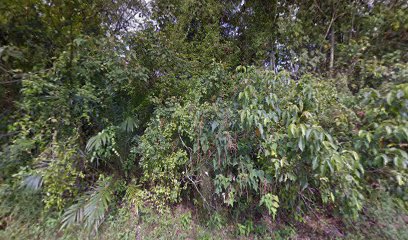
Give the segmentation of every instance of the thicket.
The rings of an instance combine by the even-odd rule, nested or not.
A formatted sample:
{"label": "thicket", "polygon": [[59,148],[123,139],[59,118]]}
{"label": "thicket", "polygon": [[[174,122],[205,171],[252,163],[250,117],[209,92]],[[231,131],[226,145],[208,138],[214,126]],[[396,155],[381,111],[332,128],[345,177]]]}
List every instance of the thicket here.
{"label": "thicket", "polygon": [[162,1],[41,1],[4,1],[0,7],[0,91],[1,95],[0,158],[1,199],[0,214],[3,230],[15,218],[24,223],[37,219],[58,219],[56,225],[62,229],[81,226],[94,235],[106,218],[124,209],[137,219],[147,206],[163,214],[180,202],[188,203],[208,214],[225,212],[228,217],[237,219],[241,235],[249,234],[255,228],[242,222],[267,212],[274,221],[296,222],[319,209],[352,221],[365,213],[375,194],[386,194],[393,203],[406,211],[408,207],[408,67],[407,42],[408,19],[407,4],[403,1]]}

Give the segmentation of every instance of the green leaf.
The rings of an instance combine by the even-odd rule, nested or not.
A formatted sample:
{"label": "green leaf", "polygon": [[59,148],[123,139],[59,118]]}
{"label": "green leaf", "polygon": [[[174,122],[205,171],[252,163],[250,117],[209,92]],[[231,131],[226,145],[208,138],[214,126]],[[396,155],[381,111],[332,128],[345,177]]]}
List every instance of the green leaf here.
{"label": "green leaf", "polygon": [[394,97],[391,91],[390,93],[388,93],[386,97],[386,102],[387,100],[388,105],[392,105],[392,100],[393,102]]}
{"label": "green leaf", "polygon": [[296,126],[294,124],[290,124],[288,128],[289,130],[289,136],[295,137],[296,135]]}
{"label": "green leaf", "polygon": [[279,200],[278,196],[274,195],[270,193],[267,193],[261,197],[261,199],[259,203],[260,206],[263,205],[267,208],[268,212],[272,215],[273,219],[275,219],[276,214],[279,207]]}
{"label": "green leaf", "polygon": [[313,158],[312,163],[312,169],[315,170],[318,168],[318,157],[314,157],[316,158]]}
{"label": "green leaf", "polygon": [[211,124],[211,131],[214,132],[215,130],[219,125],[220,124],[216,121],[213,121]]}
{"label": "green leaf", "polygon": [[298,145],[299,149],[303,152],[305,147],[305,143],[303,137],[299,137]]}

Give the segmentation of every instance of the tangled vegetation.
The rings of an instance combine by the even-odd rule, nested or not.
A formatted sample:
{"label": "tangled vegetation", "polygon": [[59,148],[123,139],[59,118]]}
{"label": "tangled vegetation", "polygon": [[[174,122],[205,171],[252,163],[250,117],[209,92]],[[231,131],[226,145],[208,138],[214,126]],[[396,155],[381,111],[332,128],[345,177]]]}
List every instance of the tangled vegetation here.
{"label": "tangled vegetation", "polygon": [[[142,239],[193,238],[197,239],[246,238],[285,239],[306,236],[313,238],[378,239],[403,239],[408,237],[408,64],[408,4],[404,1],[277,1],[156,0],[80,1],[7,0],[0,4],[0,180],[0,238],[51,239],[91,238]],[[313,227],[311,232],[303,229],[328,220],[327,228]],[[173,225],[177,230],[169,235]]]}

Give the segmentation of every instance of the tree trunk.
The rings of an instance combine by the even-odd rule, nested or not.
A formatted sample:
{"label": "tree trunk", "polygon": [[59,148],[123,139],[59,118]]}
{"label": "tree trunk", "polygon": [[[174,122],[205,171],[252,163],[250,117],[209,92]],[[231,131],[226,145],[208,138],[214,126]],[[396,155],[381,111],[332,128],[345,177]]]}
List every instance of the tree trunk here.
{"label": "tree trunk", "polygon": [[331,27],[331,32],[330,36],[331,40],[330,39],[331,44],[330,53],[330,60],[329,67],[331,75],[333,75],[334,61],[334,51],[335,43],[335,39],[334,22]]}

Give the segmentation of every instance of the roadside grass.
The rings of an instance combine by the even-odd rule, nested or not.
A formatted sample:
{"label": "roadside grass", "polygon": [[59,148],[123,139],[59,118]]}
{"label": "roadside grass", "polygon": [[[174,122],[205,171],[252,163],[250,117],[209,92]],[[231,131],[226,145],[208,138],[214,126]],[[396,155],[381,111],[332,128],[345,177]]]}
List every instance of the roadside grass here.
{"label": "roadside grass", "polygon": [[237,239],[342,239],[384,239],[399,240],[408,239],[408,214],[400,204],[384,194],[373,195],[372,200],[367,202],[363,212],[357,220],[347,221],[342,218],[320,212],[315,212],[303,217],[302,221],[291,224],[280,220],[274,221],[266,214],[261,216],[257,219],[246,219],[234,220],[225,218],[226,213],[219,212],[205,213],[199,211],[193,207],[181,204],[171,207],[161,214],[149,207],[142,208],[137,216],[127,206],[112,210],[111,214],[105,220],[96,234],[90,234],[79,226],[60,231],[59,216],[42,216],[37,222],[28,217],[16,219],[11,215],[2,218],[0,222],[0,239],[60,239],[64,240],[87,239],[113,240],[120,239],[153,240],[182,239],[187,240],[194,239],[203,240],[218,239],[222,240]]}

